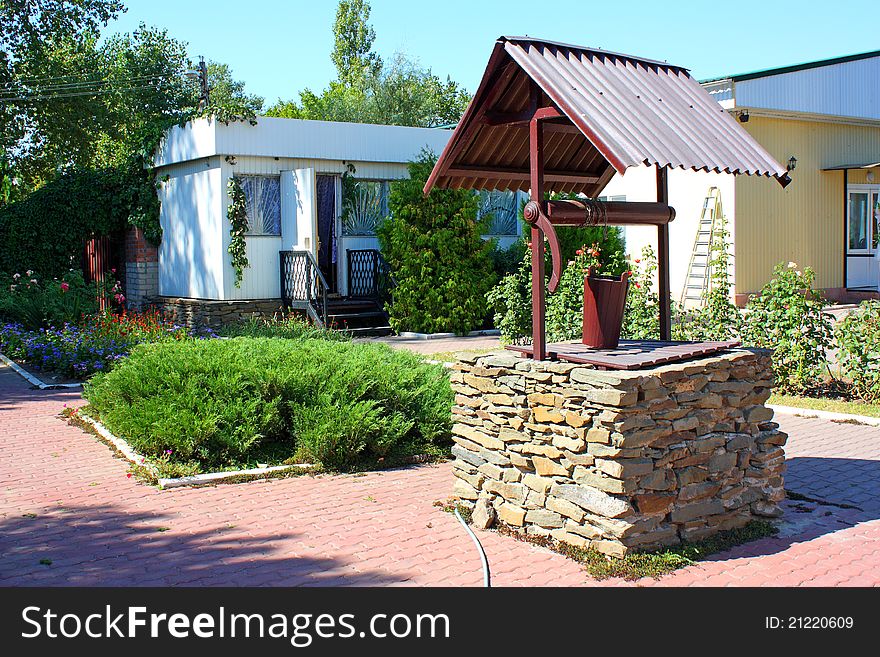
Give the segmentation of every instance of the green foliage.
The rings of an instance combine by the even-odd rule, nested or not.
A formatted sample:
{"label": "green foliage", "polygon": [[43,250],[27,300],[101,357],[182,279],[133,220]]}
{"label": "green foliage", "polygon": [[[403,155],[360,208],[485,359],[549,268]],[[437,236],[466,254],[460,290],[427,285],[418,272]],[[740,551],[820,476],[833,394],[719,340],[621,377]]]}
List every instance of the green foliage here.
{"label": "green foliage", "polygon": [[318,95],[307,88],[299,93],[299,101],[280,101],[266,112],[268,116],[319,120],[430,127],[456,123],[463,113],[471,96],[448,76],[444,81],[428,69],[398,52],[387,66],[372,49],[375,33],[369,24],[370,4],[362,0],[342,0],[338,7],[334,29],[334,48],[332,56],[339,77]]}
{"label": "green foliage", "polygon": [[246,253],[246,243],[245,236],[248,230],[248,223],[246,197],[239,179],[232,177],[227,182],[227,191],[230,201],[227,210],[227,218],[230,223],[230,243],[228,249],[235,274],[235,286],[240,287],[244,270],[250,266]]}
{"label": "green foliage", "polygon": [[[32,91],[28,82],[39,81],[45,86],[46,79],[75,71],[80,77],[91,68],[76,68],[89,65],[83,49],[83,45],[93,43],[100,27],[124,10],[121,2],[114,0],[71,1],[67,0],[34,0],[27,2],[16,0],[0,2],[0,114],[0,146],[4,167],[12,167],[13,171],[0,171],[0,179],[8,189],[5,195],[10,201],[19,198],[27,182],[12,161],[23,150],[37,152],[46,145],[35,121],[35,114],[47,112],[46,101],[20,101]],[[58,125],[43,121],[41,125],[69,131],[73,134],[86,130],[88,121],[78,121],[78,110],[90,104],[88,97],[67,95],[61,104],[68,112],[54,111]],[[60,72],[57,63],[60,54],[70,54],[70,67]]]}
{"label": "green foliage", "polygon": [[[620,273],[628,268],[624,255],[624,245],[622,231],[617,228],[561,229],[557,231],[563,255],[570,252],[571,258],[563,270],[556,292],[547,295],[545,325],[548,342],[574,339],[582,335],[583,307],[583,289],[584,271],[593,259],[588,252],[594,248],[604,255],[602,261],[606,274]],[[528,242],[523,241],[523,256],[516,271],[503,277],[498,284],[487,293],[487,302],[493,314],[494,327],[500,330],[502,341],[515,344],[529,341],[532,329],[531,296],[531,253]],[[550,273],[550,257],[549,248],[545,248],[545,272]],[[584,240],[577,244],[574,239]]]}
{"label": "green foliage", "polygon": [[36,330],[28,330],[19,324],[0,325],[0,351],[16,360],[34,365],[42,370],[57,373],[73,378],[83,379],[95,373],[109,370],[136,345],[141,343],[187,339],[193,335],[186,328],[169,324],[154,311],[146,313],[130,313],[114,314],[108,312],[82,317],[77,324],[59,324]]}
{"label": "green foliage", "polygon": [[654,276],[657,269],[657,261],[655,253],[651,246],[644,246],[641,256],[633,261],[633,273],[629,280],[629,286],[621,331],[621,338],[626,339],[638,340],[659,339],[659,296],[653,289]]}
{"label": "green foliage", "polygon": [[828,304],[813,287],[815,275],[810,267],[800,271],[793,262],[787,265],[779,264],[774,269],[774,276],[762,289],[759,295],[752,295],[746,308],[743,330],[743,341],[747,345],[774,349],[773,367],[776,378],[776,389],[782,392],[795,393],[811,390],[817,386],[828,369],[826,350],[832,346],[832,317],[823,310]]}
{"label": "green foliage", "polygon": [[[94,212],[96,221],[84,224],[95,234],[102,235],[130,224],[142,228],[149,240],[159,242],[159,207],[154,180],[149,168],[154,151],[168,128],[202,114],[224,120],[251,119],[262,106],[262,98],[245,94],[242,83],[234,81],[227,66],[211,62],[207,67],[212,88],[212,105],[200,112],[198,108],[198,89],[181,74],[191,66],[184,43],[171,38],[166,30],[140,25],[135,31],[102,39],[98,28],[122,6],[118,3],[95,0],[62,3],[43,0],[29,5],[53,7],[66,5],[61,11],[73,11],[74,19],[50,19],[41,14],[30,18],[40,43],[22,46],[11,67],[6,66],[6,84],[0,85],[1,126],[3,153],[0,163],[0,200],[19,201],[65,175],[102,177],[94,192],[71,200],[82,204],[77,213]],[[48,204],[42,210],[52,223],[66,221],[65,206]],[[55,267],[66,267],[70,249],[65,249]],[[41,218],[30,217],[32,232],[41,229]],[[0,11],[16,13],[20,8],[7,9],[11,3],[2,4]],[[64,235],[62,242],[68,246],[77,240]],[[110,227],[103,218],[110,213],[115,218]],[[0,61],[0,83],[5,79]]]}
{"label": "green foliage", "polygon": [[409,178],[392,184],[389,201],[392,217],[381,224],[377,232],[382,252],[388,263],[396,283],[393,300],[389,309],[391,325],[398,331],[466,333],[480,326],[486,315],[486,293],[493,283],[490,255],[492,245],[482,240],[476,218],[478,198],[468,190],[434,190],[426,197],[422,190],[436,159],[430,152],[423,151],[417,160],[409,164]]}
{"label": "green foliage", "polygon": [[333,29],[334,37],[334,46],[331,56],[337,71],[338,79],[347,86],[356,86],[369,76],[378,74],[382,66],[381,58],[371,50],[375,37],[375,31],[369,23],[371,8],[369,4],[363,0],[341,0],[338,5]]}
{"label": "green foliage", "polygon": [[330,329],[317,327],[300,315],[290,314],[270,317],[250,317],[246,321],[225,326],[220,330],[220,334],[227,337],[257,337],[295,339],[318,338],[336,341],[350,341],[349,335],[344,332]]}
{"label": "green foliage", "polygon": [[31,270],[27,270],[4,278],[0,283],[0,318],[19,324],[26,329],[37,329],[77,322],[85,315],[94,313],[98,311],[97,295],[103,291],[100,286],[86,284],[81,273],[77,269],[64,272],[60,278],[48,280]]}
{"label": "green foliage", "polygon": [[85,242],[94,235],[111,235],[122,230],[133,216],[145,216],[157,212],[158,203],[154,193],[141,195],[143,172],[134,172],[130,175],[121,175],[117,169],[95,171],[81,170],[62,175],[22,200],[0,209],[0,271],[21,272],[29,268],[39,271],[43,276],[60,276],[73,267],[78,267]]}
{"label": "green foliage", "polygon": [[236,338],[140,346],[110,373],[96,377],[86,386],[85,395],[103,423],[147,456],[157,457],[170,451],[173,459],[182,462],[195,461],[204,469],[250,464],[270,453],[283,460],[318,463],[327,468],[347,469],[367,460],[392,457],[397,453],[446,443],[450,432],[452,395],[445,369],[424,364],[417,356],[378,344],[359,344],[312,339],[300,340]]}
{"label": "green foliage", "polygon": [[730,256],[728,251],[729,243],[729,233],[726,229],[726,220],[721,215],[719,226],[716,230],[710,249],[710,255],[708,260],[709,278],[708,290],[704,294],[705,304],[698,309],[681,311],[678,322],[675,326],[676,339],[698,341],[735,339],[740,335],[743,321],[741,312],[731,299],[732,285],[729,273]]}
{"label": "green foliage", "polygon": [[862,303],[859,308],[845,317],[835,328],[836,344],[838,348],[837,359],[843,373],[851,382],[853,392],[862,400],[873,403],[880,400],[880,301],[868,301]]}

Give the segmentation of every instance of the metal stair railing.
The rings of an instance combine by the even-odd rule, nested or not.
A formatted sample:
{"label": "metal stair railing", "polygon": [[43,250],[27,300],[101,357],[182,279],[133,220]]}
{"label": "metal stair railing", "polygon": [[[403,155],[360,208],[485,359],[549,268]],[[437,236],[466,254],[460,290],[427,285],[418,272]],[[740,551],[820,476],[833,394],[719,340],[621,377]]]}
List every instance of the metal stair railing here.
{"label": "metal stair railing", "polygon": [[387,303],[391,301],[391,296],[396,283],[386,261],[377,249],[346,249],[348,268],[348,297],[375,300]]}
{"label": "metal stair railing", "polygon": [[316,325],[323,328],[327,326],[328,318],[328,302],[329,286],[312,253],[304,250],[280,251],[280,286],[283,305],[287,308],[304,310]]}

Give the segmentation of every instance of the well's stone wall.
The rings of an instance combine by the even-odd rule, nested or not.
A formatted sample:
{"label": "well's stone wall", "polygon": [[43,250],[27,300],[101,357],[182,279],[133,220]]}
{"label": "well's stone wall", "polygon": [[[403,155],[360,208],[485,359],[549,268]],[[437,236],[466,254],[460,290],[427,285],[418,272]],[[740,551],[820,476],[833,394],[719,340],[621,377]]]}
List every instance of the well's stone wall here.
{"label": "well's stone wall", "polygon": [[780,432],[765,404],[773,385],[769,351],[739,349],[712,356],[635,371],[600,371],[586,366],[557,362],[539,362],[502,352],[480,357],[465,357],[456,364],[451,379],[456,394],[453,412],[455,494],[467,504],[485,499],[495,510],[498,521],[533,535],[546,536],[581,547],[591,546],[608,555],[624,556],[628,551],[702,539],[720,530],[740,527],[756,516],[776,517],[784,494],[783,483],[785,434]]}
{"label": "well's stone wall", "polygon": [[157,297],[151,304],[173,322],[192,328],[216,328],[244,320],[254,316],[270,316],[283,311],[282,300],[272,299],[241,301],[223,301],[170,297]]}

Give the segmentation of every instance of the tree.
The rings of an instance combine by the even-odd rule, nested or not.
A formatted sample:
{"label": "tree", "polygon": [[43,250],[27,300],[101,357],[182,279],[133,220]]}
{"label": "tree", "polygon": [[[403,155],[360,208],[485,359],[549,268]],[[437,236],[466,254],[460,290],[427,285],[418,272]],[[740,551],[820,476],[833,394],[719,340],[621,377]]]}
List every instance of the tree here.
{"label": "tree", "polygon": [[396,283],[389,312],[391,324],[397,331],[452,332],[463,334],[480,327],[486,318],[486,293],[494,282],[490,254],[492,244],[483,240],[477,218],[477,197],[468,190],[448,190],[436,189],[426,196],[421,191],[437,159],[431,152],[423,151],[419,157],[409,165],[409,178],[392,184],[389,203],[392,215],[381,224],[377,232],[382,252],[389,264]]}
{"label": "tree", "polygon": [[210,112],[212,107],[215,113],[222,112],[228,116],[254,117],[262,111],[264,100],[261,96],[249,94],[245,91],[245,83],[234,79],[228,65],[210,60],[207,65],[210,94]]}
{"label": "tree", "polygon": [[341,0],[334,28],[335,46],[331,56],[337,69],[338,77],[319,95],[307,88],[299,93],[299,101],[280,101],[267,111],[267,115],[290,118],[429,127],[455,123],[461,118],[471,96],[448,76],[444,82],[429,69],[401,53],[396,53],[389,65],[383,65],[381,58],[371,50],[376,35],[368,22],[370,5],[362,0]]}
{"label": "tree", "polygon": [[[108,190],[102,202],[112,206],[111,217],[124,219],[113,230],[122,229],[126,223],[141,227],[154,242],[160,236],[155,182],[149,169],[152,155],[166,130],[198,115],[199,89],[182,74],[193,65],[187,56],[186,44],[171,37],[166,30],[141,24],[133,33],[112,35],[101,44],[96,21],[83,21],[78,29],[73,22],[70,33],[45,33],[39,47],[17,49],[13,67],[3,68],[0,77],[13,81],[0,92],[0,115],[4,121],[3,152],[0,156],[0,206],[22,200],[55,180],[62,181],[56,188],[67,189],[66,175],[76,173],[76,181],[92,178],[97,189]],[[200,115],[210,114],[221,120],[252,119],[262,106],[262,97],[248,95],[224,63],[209,63],[209,84],[213,89],[211,103]],[[32,207],[64,213],[63,195],[49,191]],[[0,214],[0,221],[31,221],[38,213],[29,212],[22,214]],[[97,5],[96,0],[82,0],[71,5]],[[105,230],[106,224],[95,221],[94,231]],[[20,245],[0,245],[0,249],[23,249]],[[15,229],[14,235],[26,235],[28,231]],[[16,34],[3,24],[4,34]],[[47,29],[55,29],[56,23],[49,21]],[[77,190],[88,186],[78,181]]]}
{"label": "tree", "polygon": [[382,67],[381,58],[371,50],[375,37],[375,31],[368,22],[371,11],[370,5],[362,0],[341,0],[338,6],[333,30],[334,34],[334,47],[331,57],[336,67],[339,81],[350,87],[358,86],[365,79],[378,74]]}
{"label": "tree", "polygon": [[[39,136],[34,140],[33,128],[29,124],[29,107],[18,100],[31,89],[39,84],[44,90],[52,81],[56,90],[72,88],[68,77],[59,77],[74,72],[79,76],[90,70],[89,62],[74,58],[69,67],[59,71],[57,53],[72,50],[73,43],[94,41],[99,29],[124,10],[120,0],[4,0],[0,5],[0,149],[0,190],[0,204],[19,197],[30,188],[21,182],[15,164],[14,152],[24,140],[32,139],[33,149],[39,148]],[[67,93],[72,106],[78,107],[83,103],[74,96]],[[73,123],[67,115],[62,122]]]}

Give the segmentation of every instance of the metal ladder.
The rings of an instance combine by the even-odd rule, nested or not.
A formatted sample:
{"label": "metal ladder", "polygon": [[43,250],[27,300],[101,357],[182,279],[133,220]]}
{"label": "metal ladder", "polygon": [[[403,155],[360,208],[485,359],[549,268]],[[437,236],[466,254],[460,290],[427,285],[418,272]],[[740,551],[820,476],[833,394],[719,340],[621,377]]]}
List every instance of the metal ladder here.
{"label": "metal ladder", "polygon": [[716,221],[722,213],[720,192],[717,187],[711,186],[705,198],[695,238],[680,301],[682,308],[689,309],[702,307],[705,303],[710,282],[709,269],[709,264],[711,257],[711,248],[715,235]]}

